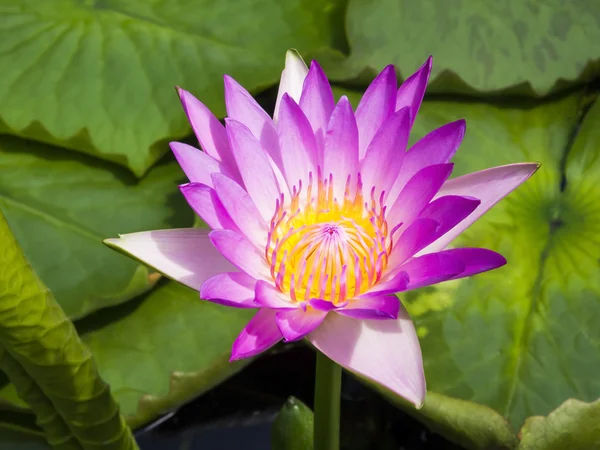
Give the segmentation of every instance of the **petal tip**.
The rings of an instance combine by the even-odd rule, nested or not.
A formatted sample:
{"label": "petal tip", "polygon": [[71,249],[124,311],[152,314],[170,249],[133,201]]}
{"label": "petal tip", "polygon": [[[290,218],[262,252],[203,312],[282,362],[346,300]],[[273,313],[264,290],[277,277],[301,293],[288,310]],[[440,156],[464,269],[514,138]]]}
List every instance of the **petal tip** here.
{"label": "petal tip", "polygon": [[122,239],[121,238],[119,234],[119,238],[111,238],[103,239],[102,243],[110,248],[118,248],[120,247],[119,243]]}
{"label": "petal tip", "polygon": [[231,76],[227,74],[223,75],[224,86],[227,94],[227,90],[230,89],[234,89],[238,87],[239,85],[235,79]]}
{"label": "petal tip", "polygon": [[229,362],[232,363],[239,360],[244,359],[244,355],[234,354],[232,350],[232,353],[229,359]]}
{"label": "petal tip", "polygon": [[426,398],[426,392],[423,393],[423,394],[419,396],[416,402],[413,402],[414,405],[417,410],[419,410],[423,408],[425,404]]}
{"label": "petal tip", "polygon": [[288,64],[299,63],[301,63],[305,65],[305,61],[304,60],[297,49],[293,48],[291,48],[286,51],[285,63],[287,67]]}

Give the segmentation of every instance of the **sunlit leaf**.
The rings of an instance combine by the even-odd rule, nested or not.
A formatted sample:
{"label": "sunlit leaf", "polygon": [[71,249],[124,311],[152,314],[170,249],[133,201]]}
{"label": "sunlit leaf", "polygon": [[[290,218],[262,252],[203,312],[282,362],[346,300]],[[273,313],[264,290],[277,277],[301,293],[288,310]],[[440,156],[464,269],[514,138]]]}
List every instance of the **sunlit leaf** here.
{"label": "sunlit leaf", "polygon": [[527,420],[520,433],[521,440],[518,450],[587,450],[600,447],[600,400],[591,403],[587,403],[571,399],[567,401],[546,417],[532,417]]}
{"label": "sunlit leaf", "polygon": [[33,408],[40,426],[45,432],[49,443],[57,449],[137,449],[136,444],[107,385],[100,377],[90,353],[82,343],[73,324],[65,315],[51,293],[41,282],[22,253],[3,216],[0,214],[0,343],[0,368],[14,381],[14,385],[22,398]]}
{"label": "sunlit leaf", "polygon": [[[110,384],[112,392],[131,427],[138,427],[207,391],[244,367],[250,360],[229,363],[232,342],[252,316],[252,311],[222,307],[199,299],[198,293],[169,280],[162,284],[147,295],[115,307],[103,310],[80,321],[76,325],[84,341],[93,354],[103,378]],[[10,384],[0,389],[0,398],[9,404],[0,406],[0,410],[8,407],[27,408],[18,400],[14,385]]]}
{"label": "sunlit leaf", "polygon": [[[515,433],[529,416],[549,414],[569,397],[591,402],[600,396],[600,330],[596,325],[600,319],[600,281],[596,272],[600,249],[597,237],[600,233],[600,192],[597,181],[600,176],[600,127],[600,104],[596,103],[588,113],[571,148],[570,138],[577,125],[583,99],[576,96],[532,107],[516,109],[475,103],[425,102],[416,123],[412,141],[440,125],[461,118],[467,119],[467,135],[455,158],[455,174],[459,175],[497,165],[526,161],[541,161],[542,167],[535,176],[496,206],[454,242],[453,246],[485,247],[498,251],[508,258],[508,265],[496,271],[400,295],[415,321],[423,350],[428,387],[439,411],[451,411],[450,402],[466,400],[488,406],[507,419]],[[424,411],[414,413],[436,424],[441,433],[460,443],[472,425],[452,425],[454,413],[436,414],[432,420],[427,402]],[[472,406],[472,424],[481,426],[487,419]],[[472,441],[467,447],[481,449],[487,447]],[[454,431],[443,431],[449,425]]]}

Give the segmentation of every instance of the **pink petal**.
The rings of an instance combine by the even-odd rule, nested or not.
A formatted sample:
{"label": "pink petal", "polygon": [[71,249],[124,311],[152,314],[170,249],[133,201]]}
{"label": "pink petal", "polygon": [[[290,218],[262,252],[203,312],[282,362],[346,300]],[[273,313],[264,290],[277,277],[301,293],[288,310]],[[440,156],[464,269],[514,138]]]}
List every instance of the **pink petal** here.
{"label": "pink petal", "polygon": [[423,405],[426,393],[426,387],[421,352],[417,336],[412,322],[406,310],[401,304],[397,320],[360,320],[342,316],[338,314],[329,314],[322,324],[307,337],[311,343],[328,357],[349,370],[384,386],[419,407]]}
{"label": "pink petal", "polygon": [[411,178],[401,192],[394,204],[389,210],[387,217],[388,224],[392,227],[400,223],[409,224],[418,217],[425,207],[438,192],[443,184],[452,172],[453,164],[440,164],[429,166],[421,170]]}
{"label": "pink petal", "polygon": [[288,93],[291,98],[298,103],[301,97],[304,81],[308,73],[308,68],[303,60],[296,50],[288,50],[286,54],[285,67],[282,73],[273,116],[273,121],[277,124],[281,99],[285,93]]}
{"label": "pink petal", "polygon": [[219,252],[212,244],[208,236],[209,230],[191,228],[187,229],[178,229],[162,230],[134,233],[121,235],[118,239],[108,239],[104,241],[109,247],[118,249],[142,262],[168,277],[198,291],[206,280],[215,275],[225,272],[229,272],[235,269]]}
{"label": "pink petal", "polygon": [[409,136],[411,116],[410,108],[405,108],[391,115],[382,125],[373,138],[362,161],[360,170],[363,182],[364,192],[370,193],[372,188],[376,187],[375,196],[378,197],[382,191],[388,192],[400,172],[405,154]]}
{"label": "pink petal", "polygon": [[248,193],[232,180],[225,176],[215,173],[212,176],[216,192],[225,209],[233,221],[241,231],[251,242],[262,250],[266,244],[268,226]]}
{"label": "pink petal", "polygon": [[346,183],[349,175],[354,182],[357,182],[358,164],[358,130],[355,117],[351,105],[346,96],[342,96],[339,101],[332,114],[325,137],[324,146],[324,155],[323,174],[326,179],[332,174],[334,190],[334,196],[338,199],[343,200]]}
{"label": "pink petal", "polygon": [[245,308],[256,308],[257,306],[254,300],[254,291],[256,280],[244,273],[238,272],[227,272],[212,277],[203,283],[200,290],[200,297],[209,301],[227,306]]}
{"label": "pink petal", "polygon": [[[226,167],[230,169],[231,173],[236,173],[236,166],[230,151],[226,134],[223,126],[217,118],[211,113],[209,109],[190,93],[180,88],[177,89],[185,112],[202,149],[210,156],[220,162]],[[190,181],[197,181],[191,179],[190,177]],[[183,170],[187,173],[186,169]]]}
{"label": "pink petal", "polygon": [[460,145],[464,136],[466,124],[465,120],[460,120],[445,125],[431,132],[422,138],[410,148],[404,158],[402,169],[395,181],[393,186],[388,195],[387,200],[387,204],[393,204],[398,195],[408,181],[420,170],[430,165],[448,163],[452,158]]}
{"label": "pink petal", "polygon": [[419,70],[404,81],[397,92],[395,110],[397,111],[407,106],[411,107],[412,115],[411,127],[416,117],[425,93],[431,70],[432,62],[432,58],[431,55]]}
{"label": "pink petal", "polygon": [[322,164],[322,151],[325,132],[333,110],[335,105],[334,97],[328,79],[319,64],[314,60],[306,77],[299,105],[310,123],[316,138],[318,148],[321,156],[318,160],[319,164]]}
{"label": "pink petal", "polygon": [[269,309],[261,308],[242,331],[233,344],[230,361],[237,360],[257,355],[271,347],[281,340],[282,336],[275,322],[275,311]]}
{"label": "pink petal", "polygon": [[387,118],[393,113],[396,100],[396,95],[397,81],[394,66],[389,65],[375,78],[366,91],[359,104],[356,111],[356,117],[359,133],[359,159],[363,158],[371,141],[375,134]]}
{"label": "pink petal", "polygon": [[276,322],[278,327],[286,342],[298,340],[311,332],[321,324],[327,315],[327,312],[315,310],[304,310],[300,308],[293,310],[286,310],[277,312],[276,317]]}
{"label": "pink petal", "polygon": [[275,309],[295,309],[299,307],[299,305],[291,301],[289,296],[281,292],[271,283],[263,281],[257,281],[255,288],[255,295],[256,303],[263,307]]}
{"label": "pink petal", "polygon": [[303,186],[307,186],[309,178],[309,173],[316,175],[316,168],[317,150],[315,137],[310,124],[308,120],[298,105],[288,95],[284,94],[281,104],[278,126],[283,168],[290,192],[294,186],[298,187],[300,179]]}
{"label": "pink petal", "polygon": [[422,254],[438,251],[446,247],[450,242],[471,225],[494,205],[528,179],[539,167],[539,163],[521,163],[496,167],[458,177],[448,181],[441,188],[437,196],[455,195],[475,197],[481,201],[480,205],[470,215],[442,237],[423,250]]}
{"label": "pink petal", "polygon": [[261,144],[277,165],[281,166],[281,158],[277,133],[273,122],[271,118],[245,89],[232,78],[226,75],[224,78],[225,92],[225,100],[228,117],[246,125]]}
{"label": "pink petal", "polygon": [[244,272],[254,279],[271,281],[269,268],[262,254],[242,235],[230,230],[212,230],[209,235],[210,239],[214,245],[224,257],[240,270]]}
{"label": "pink petal", "polygon": [[176,142],[170,142],[170,147],[179,164],[186,175],[190,182],[202,183],[212,187],[212,182],[210,174],[215,172],[220,173],[224,173],[231,176],[231,172],[221,163],[206,153],[187,144]]}
{"label": "pink petal", "polygon": [[232,150],[240,171],[241,176],[247,191],[263,218],[268,221],[272,218],[280,192],[279,186],[266,152],[248,128],[243,124],[232,119],[226,119],[226,129],[229,137]]}
{"label": "pink petal", "polygon": [[225,209],[222,203],[213,189],[203,184],[197,183],[188,183],[179,187],[181,191],[191,208],[213,229],[230,229],[235,231],[239,231],[238,227],[234,223]]}
{"label": "pink petal", "polygon": [[338,314],[359,319],[382,320],[397,319],[400,306],[400,301],[396,296],[390,295],[383,295],[381,294],[353,299],[346,307],[336,310]]}

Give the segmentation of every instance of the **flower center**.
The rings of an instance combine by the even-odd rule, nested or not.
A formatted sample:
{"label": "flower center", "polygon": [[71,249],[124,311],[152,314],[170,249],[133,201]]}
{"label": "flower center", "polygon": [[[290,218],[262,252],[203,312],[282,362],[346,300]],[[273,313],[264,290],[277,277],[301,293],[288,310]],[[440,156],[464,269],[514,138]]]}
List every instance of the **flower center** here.
{"label": "flower center", "polygon": [[271,274],[279,290],[289,294],[293,302],[301,302],[316,298],[339,304],[366,291],[380,279],[393,245],[392,239],[385,219],[384,192],[376,200],[374,187],[368,199],[364,199],[362,182],[359,173],[356,180],[347,177],[342,202],[334,197],[333,177],[323,178],[319,172],[316,181],[310,172],[308,185],[304,193],[302,183],[293,189],[290,201],[286,202],[283,194],[277,199],[275,212],[271,221],[265,255],[270,265]]}

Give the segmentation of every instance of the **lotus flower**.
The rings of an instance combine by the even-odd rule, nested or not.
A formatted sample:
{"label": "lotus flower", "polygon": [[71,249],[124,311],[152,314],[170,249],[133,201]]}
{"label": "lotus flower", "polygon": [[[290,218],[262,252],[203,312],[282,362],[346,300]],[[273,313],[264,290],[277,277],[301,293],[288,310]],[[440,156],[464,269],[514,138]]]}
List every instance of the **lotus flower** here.
{"label": "lotus flower", "polygon": [[287,54],[273,118],[232,77],[224,76],[227,115],[224,126],[197,98],[179,88],[180,100],[203,151],[182,143],[171,143],[172,150],[190,182],[180,187],[190,206],[212,229],[175,229],[134,233],[107,240],[107,244],[131,255],[173,279],[198,291],[204,300],[239,308],[257,308],[256,314],[233,343],[231,360],[255,356],[282,340],[293,341],[306,337],[316,348],[343,367],[384,386],[418,406],[423,404],[426,391],[421,352],[411,317],[394,294],[487,271],[505,265],[505,258],[490,250],[475,248],[445,249],[450,242],[501,199],[531,176],[539,165],[533,163],[513,164],[449,179],[454,165],[450,162],[466,131],[463,119],[435,129],[407,150],[410,130],[419,109],[430,74],[431,58],[398,88],[393,65],[385,68],[367,89],[355,112],[345,96],[335,103],[330,84],[318,63],[313,61],[309,70],[295,51]]}

